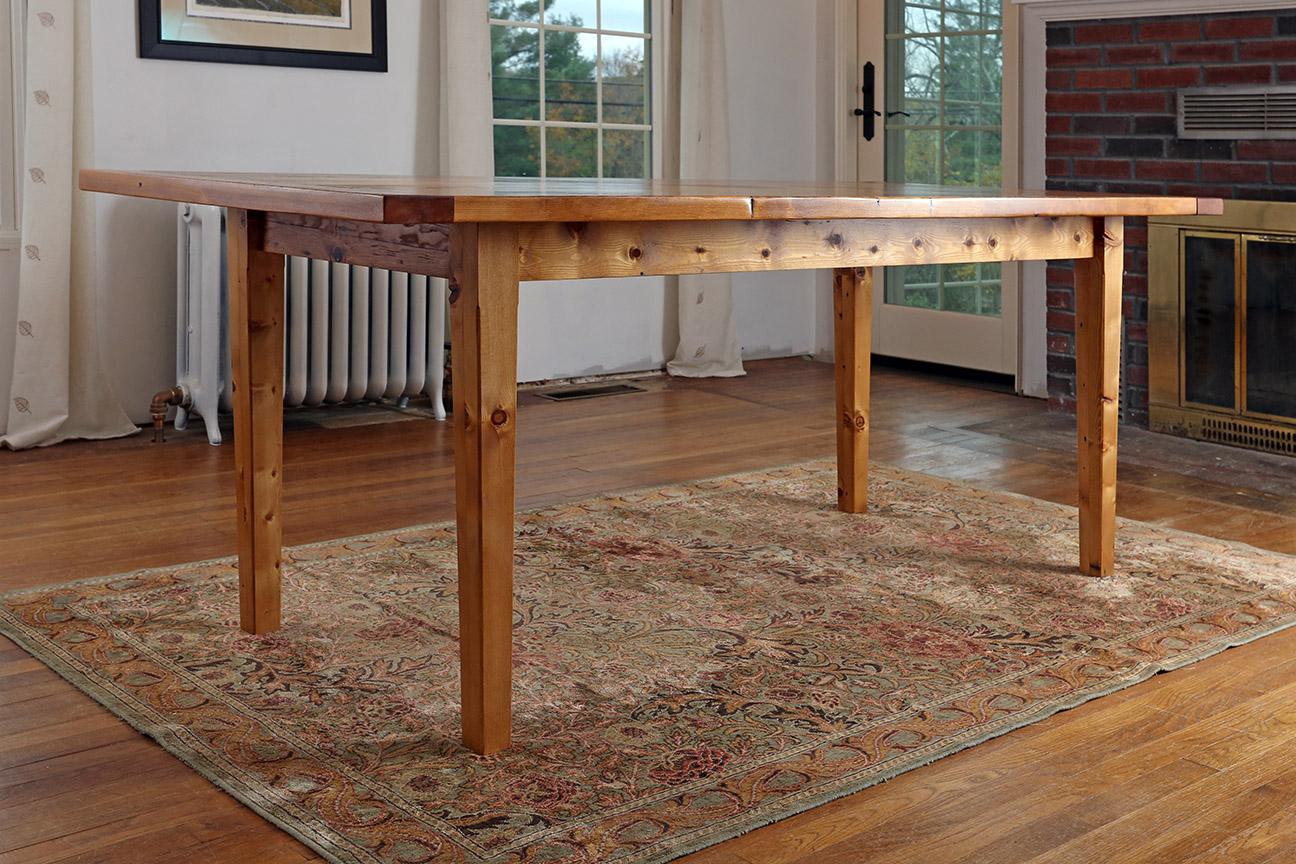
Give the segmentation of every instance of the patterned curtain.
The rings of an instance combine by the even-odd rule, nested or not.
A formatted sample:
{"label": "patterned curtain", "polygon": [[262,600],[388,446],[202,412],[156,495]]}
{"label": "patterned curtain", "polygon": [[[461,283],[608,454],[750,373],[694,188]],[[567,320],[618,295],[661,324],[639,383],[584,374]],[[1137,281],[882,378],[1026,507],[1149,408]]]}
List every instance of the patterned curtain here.
{"label": "patterned curtain", "polygon": [[[730,158],[727,73],[722,0],[678,0],[672,5],[674,14],[680,15],[680,143],[680,176],[683,181],[691,179],[729,180]],[[730,274],[680,276],[678,294],[680,341],[675,358],[667,364],[668,374],[685,377],[728,377],[744,375],[734,313]]]}
{"label": "patterned curtain", "polygon": [[90,0],[29,0],[27,14],[24,179],[16,345],[7,420],[0,443],[14,449],[52,444],[66,439],[116,437],[137,431],[119,405],[99,360],[96,330],[95,225],[93,196],[77,190],[77,170],[92,163],[93,146],[90,47]]}

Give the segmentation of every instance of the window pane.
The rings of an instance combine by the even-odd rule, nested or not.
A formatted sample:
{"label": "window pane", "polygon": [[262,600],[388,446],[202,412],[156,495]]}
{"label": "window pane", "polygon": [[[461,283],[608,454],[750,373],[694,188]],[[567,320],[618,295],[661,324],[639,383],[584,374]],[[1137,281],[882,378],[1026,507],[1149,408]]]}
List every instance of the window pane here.
{"label": "window pane", "polygon": [[489,11],[490,17],[503,20],[535,22],[539,22],[539,0],[495,0],[490,0]]}
{"label": "window pane", "polygon": [[901,110],[906,112],[909,116],[897,115],[887,118],[886,122],[893,125],[926,126],[940,125],[941,119],[941,109],[939,100],[927,99],[906,99]]}
{"label": "window pane", "polygon": [[[904,51],[904,93],[906,100],[914,99],[937,100],[941,99],[942,78],[941,74],[940,37],[903,39]],[[914,123],[912,117],[909,122]]]}
{"label": "window pane", "polygon": [[973,12],[959,11],[951,7],[947,7],[944,17],[946,31],[961,32],[999,29],[999,15],[989,16]]}
{"label": "window pane", "polygon": [[545,49],[546,69],[545,74],[547,119],[587,122],[597,122],[597,106],[596,61],[597,37],[593,35],[550,30],[545,33]]}
{"label": "window pane", "polygon": [[1184,354],[1184,394],[1186,401],[1232,409],[1235,405],[1235,289],[1236,285],[1235,242],[1232,238],[1185,236],[1183,242],[1185,284],[1183,288]]}
{"label": "window pane", "polygon": [[939,32],[940,28],[941,14],[938,8],[934,8],[915,5],[907,5],[904,12],[905,18],[905,28],[907,33],[928,33]]}
{"label": "window pane", "polygon": [[495,175],[503,177],[540,177],[540,131],[539,127],[509,126],[494,126],[494,145]]}
{"label": "window pane", "polygon": [[958,10],[979,13],[983,15],[992,16],[994,20],[993,27],[988,29],[1000,29],[1001,4],[1000,0],[946,0],[945,7],[950,10]]}
{"label": "window pane", "polygon": [[642,0],[602,0],[602,12],[601,27],[605,30],[628,32],[648,32],[648,4]]}
{"label": "window pane", "polygon": [[958,312],[968,314],[974,313],[976,308],[976,286],[968,282],[960,282],[948,281],[945,286],[944,295],[942,299],[942,307],[947,311]]}
{"label": "window pane", "polygon": [[886,303],[918,308],[938,309],[940,305],[939,265],[916,265],[903,268],[896,275],[903,278],[888,279],[886,289]]}
{"label": "window pane", "polygon": [[997,262],[979,265],[982,280],[980,304],[977,314],[986,315],[992,317],[1002,317],[1002,290],[1001,273],[1002,265]]}
{"label": "window pane", "polygon": [[597,8],[597,0],[545,0],[545,23],[551,25],[579,26],[594,29],[598,27]]}
{"label": "window pane", "polygon": [[649,176],[647,159],[648,149],[648,135],[647,131],[609,129],[604,131],[603,176],[615,178],[643,178]]}
{"label": "window pane", "polygon": [[647,123],[646,103],[648,66],[645,62],[647,45],[646,40],[626,37],[604,36],[602,40],[604,123]]}
{"label": "window pane", "polygon": [[1293,347],[1296,343],[1296,293],[1292,289],[1292,275],[1296,270],[1296,244],[1250,239],[1247,243],[1246,394],[1248,411],[1289,417],[1296,416],[1296,364],[1292,363]]}
{"label": "window pane", "polygon": [[504,119],[539,119],[540,92],[539,81],[539,29],[492,25],[492,51],[493,117]]}
{"label": "window pane", "polygon": [[574,129],[549,127],[546,133],[546,169],[548,177],[597,177],[597,156],[598,134],[596,129]]}
{"label": "window pane", "polygon": [[945,50],[946,63],[945,94],[947,123],[957,125],[998,125],[1002,102],[1000,66],[996,61],[986,62],[987,52],[1001,53],[1002,49],[1000,37],[979,35],[947,38]]}
{"label": "window pane", "polygon": [[951,185],[993,186],[1000,185],[1002,176],[1001,157],[1001,134],[997,131],[956,130],[944,133],[944,161],[940,182]]}
{"label": "window pane", "polygon": [[934,184],[941,183],[940,158],[940,132],[936,130],[899,130],[893,132],[887,143],[900,148],[899,152],[903,154],[903,175],[899,179],[904,182]]}

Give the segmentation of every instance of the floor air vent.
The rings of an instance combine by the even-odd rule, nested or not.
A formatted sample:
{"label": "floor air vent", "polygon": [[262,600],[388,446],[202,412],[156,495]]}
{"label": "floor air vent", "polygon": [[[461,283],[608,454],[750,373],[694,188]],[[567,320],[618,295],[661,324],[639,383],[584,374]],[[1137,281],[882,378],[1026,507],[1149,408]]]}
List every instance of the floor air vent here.
{"label": "floor air vent", "polygon": [[1180,89],[1178,101],[1178,134],[1180,138],[1201,139],[1296,139],[1296,84],[1253,87],[1212,87]]}
{"label": "floor air vent", "polygon": [[554,401],[571,401],[639,392],[645,392],[643,388],[627,384],[609,384],[605,385],[584,385],[550,389],[542,391],[536,391],[536,395]]}
{"label": "floor air vent", "polygon": [[1202,420],[1200,437],[1204,440],[1286,455],[1296,455],[1296,431],[1266,425],[1245,420],[1227,420],[1208,417]]}

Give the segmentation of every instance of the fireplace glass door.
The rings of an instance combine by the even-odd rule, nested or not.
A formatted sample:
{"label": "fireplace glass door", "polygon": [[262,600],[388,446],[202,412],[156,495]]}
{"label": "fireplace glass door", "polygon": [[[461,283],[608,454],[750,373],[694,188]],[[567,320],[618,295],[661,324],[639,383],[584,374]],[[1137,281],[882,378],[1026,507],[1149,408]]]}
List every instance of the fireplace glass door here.
{"label": "fireplace glass door", "polygon": [[1282,419],[1296,417],[1296,238],[1240,233],[1184,232],[1182,245],[1181,394],[1183,404],[1253,416]]}
{"label": "fireplace glass door", "polygon": [[1245,410],[1253,414],[1285,418],[1296,417],[1296,240],[1288,238],[1258,238],[1245,238],[1246,303],[1245,308]]}

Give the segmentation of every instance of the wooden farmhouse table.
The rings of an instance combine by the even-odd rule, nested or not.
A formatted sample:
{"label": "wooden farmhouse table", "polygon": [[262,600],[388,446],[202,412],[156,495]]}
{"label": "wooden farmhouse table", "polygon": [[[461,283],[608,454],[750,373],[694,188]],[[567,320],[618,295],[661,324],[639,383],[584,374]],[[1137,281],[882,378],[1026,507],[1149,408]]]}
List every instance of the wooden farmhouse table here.
{"label": "wooden farmhouse table", "polygon": [[448,278],[454,358],[453,419],[455,447],[463,744],[480,754],[510,747],[518,283],[533,280],[830,268],[834,269],[838,507],[853,514],[866,511],[872,268],[877,265],[1075,259],[1080,572],[1101,577],[1113,571],[1116,451],[1124,217],[1222,212],[1218,199],[855,184],[416,178],[405,177],[84,171],[80,177],[85,190],[226,207],[236,456],[241,626],[254,634],[280,626],[284,254]]}

